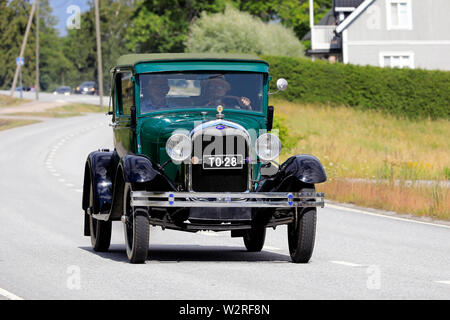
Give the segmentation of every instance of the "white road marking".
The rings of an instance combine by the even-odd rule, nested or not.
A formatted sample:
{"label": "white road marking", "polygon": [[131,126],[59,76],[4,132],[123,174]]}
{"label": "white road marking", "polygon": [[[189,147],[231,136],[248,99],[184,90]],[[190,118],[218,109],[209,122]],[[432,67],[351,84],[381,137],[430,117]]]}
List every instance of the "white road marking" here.
{"label": "white road marking", "polygon": [[340,210],[348,211],[363,214],[375,216],[389,219],[403,221],[427,225],[441,227],[450,229],[450,226],[448,225],[418,221],[417,220],[398,217],[385,215],[356,209],[330,204],[326,204],[324,205],[328,208],[332,208]]}
{"label": "white road marking", "polygon": [[24,300],[24,299],[4,289],[0,288],[0,295],[4,296],[5,297],[10,300]]}
{"label": "white road marking", "polygon": [[445,285],[450,285],[450,280],[446,281],[435,281],[436,283],[447,284]]}
{"label": "white road marking", "polygon": [[66,186],[69,187],[73,187],[74,185],[70,183],[67,183]]}
{"label": "white road marking", "polygon": [[329,261],[332,263],[348,266],[353,267],[361,267],[364,265],[356,264],[351,262],[341,261]]}
{"label": "white road marking", "polygon": [[57,173],[52,173],[54,174],[52,175],[57,177],[61,175]]}
{"label": "white road marking", "polygon": [[265,246],[264,245],[263,250],[274,251],[283,251],[282,249],[275,247],[269,246]]}
{"label": "white road marking", "polygon": [[221,235],[215,232],[207,231],[201,231],[197,232],[200,233],[202,235],[216,237],[220,237]]}
{"label": "white road marking", "polygon": [[81,189],[76,189],[73,191],[81,193],[84,191]]}

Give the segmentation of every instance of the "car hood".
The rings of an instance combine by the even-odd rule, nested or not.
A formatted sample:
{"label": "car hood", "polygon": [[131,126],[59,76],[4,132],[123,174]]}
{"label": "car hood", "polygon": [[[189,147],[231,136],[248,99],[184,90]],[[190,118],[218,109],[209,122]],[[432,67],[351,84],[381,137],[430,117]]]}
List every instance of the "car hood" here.
{"label": "car hood", "polygon": [[[185,113],[176,112],[172,113],[167,113],[160,115],[156,115],[150,118],[142,118],[141,132],[144,139],[153,142],[165,143],[168,138],[177,130],[184,130],[188,133],[197,126],[204,122],[215,120],[217,112],[209,112],[205,115],[203,115],[199,112],[193,112]],[[237,112],[228,112],[224,111],[225,116],[224,120],[236,123],[248,130],[256,130],[257,132],[265,127],[265,117],[261,114],[250,115]]]}

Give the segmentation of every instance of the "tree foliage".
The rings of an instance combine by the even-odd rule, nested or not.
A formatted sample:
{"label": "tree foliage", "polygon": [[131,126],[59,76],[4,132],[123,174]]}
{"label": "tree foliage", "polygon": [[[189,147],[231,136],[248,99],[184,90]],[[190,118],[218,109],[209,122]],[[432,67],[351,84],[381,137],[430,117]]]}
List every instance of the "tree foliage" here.
{"label": "tree foliage", "polygon": [[303,47],[292,31],[284,27],[278,23],[266,23],[248,13],[239,11],[229,6],[228,6],[224,13],[210,14],[202,13],[201,17],[192,24],[186,43],[186,50],[192,52],[244,53],[267,54],[286,56],[303,56]]}
{"label": "tree foliage", "polygon": [[128,30],[126,36],[128,49],[133,52],[183,52],[188,29],[192,21],[200,16],[202,11],[215,13],[224,11],[225,5],[225,0],[144,0],[138,6],[133,17],[133,23]]}
{"label": "tree foliage", "polygon": [[[267,0],[263,1],[255,0],[237,0],[237,4],[240,10],[249,12],[251,14],[259,17],[265,21],[279,20],[284,25],[293,29],[298,38],[301,39],[309,30],[309,0]],[[315,22],[317,22],[332,8],[332,0],[314,0],[314,12]]]}
{"label": "tree foliage", "polygon": [[[110,76],[109,71],[114,65],[118,57],[129,52],[126,47],[126,43],[125,34],[130,22],[134,9],[134,1],[126,0],[104,0],[100,2],[99,10],[101,29],[102,55],[104,94],[108,92],[110,84]],[[98,81],[97,60],[96,32],[94,7],[91,2],[91,8],[81,15],[80,29],[73,29],[68,31],[68,35],[63,40],[63,49],[64,55],[73,66],[76,72],[69,77],[65,77],[68,84],[74,86],[78,85],[81,81]]]}
{"label": "tree foliage", "polygon": [[[9,1],[0,1],[0,62],[0,87],[6,89],[11,87],[16,67],[16,59],[19,55],[25,32],[28,19],[31,9],[31,5],[29,1],[15,0]],[[35,81],[35,71],[34,46],[29,44],[35,44],[35,39],[34,26],[31,27],[27,42],[28,44],[24,53],[25,64],[22,68],[22,78],[23,85],[31,86]]]}

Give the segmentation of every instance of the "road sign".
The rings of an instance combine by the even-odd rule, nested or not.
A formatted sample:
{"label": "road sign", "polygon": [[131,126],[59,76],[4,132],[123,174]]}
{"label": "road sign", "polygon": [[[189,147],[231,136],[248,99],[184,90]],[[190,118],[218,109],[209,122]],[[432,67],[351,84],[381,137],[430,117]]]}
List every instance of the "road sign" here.
{"label": "road sign", "polygon": [[22,67],[24,64],[24,57],[17,57],[16,60],[16,65],[19,65],[19,63]]}

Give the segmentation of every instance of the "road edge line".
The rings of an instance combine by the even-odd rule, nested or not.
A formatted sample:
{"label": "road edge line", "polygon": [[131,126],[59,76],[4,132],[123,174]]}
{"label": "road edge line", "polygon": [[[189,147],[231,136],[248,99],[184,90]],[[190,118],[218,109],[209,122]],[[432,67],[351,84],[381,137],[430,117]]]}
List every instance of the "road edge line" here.
{"label": "road edge line", "polygon": [[420,221],[413,219],[398,217],[382,214],[366,211],[359,209],[349,208],[345,206],[342,206],[334,204],[326,203],[324,208],[332,208],[363,214],[369,215],[386,218],[394,220],[404,221],[421,224],[440,227],[450,229],[449,225],[435,223]]}

